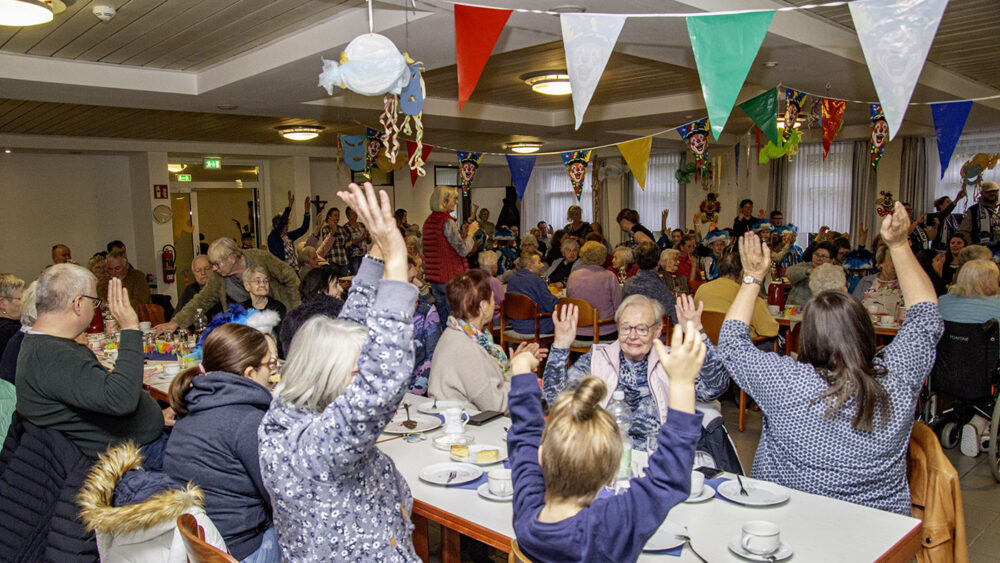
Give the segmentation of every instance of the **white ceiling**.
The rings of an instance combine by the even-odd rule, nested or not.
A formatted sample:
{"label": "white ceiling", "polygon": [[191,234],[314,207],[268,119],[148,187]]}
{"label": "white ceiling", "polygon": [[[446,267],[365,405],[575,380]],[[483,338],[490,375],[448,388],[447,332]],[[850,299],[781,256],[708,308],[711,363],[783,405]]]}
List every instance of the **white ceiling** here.
{"label": "white ceiling", "polygon": [[[0,143],[16,147],[17,140],[49,135],[244,143],[283,143],[271,129],[284,123],[317,122],[329,129],[310,146],[333,146],[337,131],[352,132],[376,123],[383,100],[338,91],[331,97],[316,85],[322,57],[337,58],[346,43],[369,27],[364,2],[353,0],[101,0],[119,9],[115,18],[104,24],[90,13],[95,1],[76,0],[50,24],[22,29],[0,27]],[[631,19],[626,23],[609,68],[579,131],[573,131],[572,100],[519,92],[518,75],[559,62],[561,50],[558,17],[514,12],[499,40],[477,90],[460,112],[456,103],[454,29],[450,2],[416,0],[416,9],[404,7],[404,0],[375,3],[375,28],[427,66],[428,98],[425,108],[426,143],[468,150],[499,151],[510,140],[539,139],[549,151],[616,142],[675,126],[705,114],[684,19]],[[837,97],[875,101],[875,95],[860,47],[843,9],[827,8],[819,14],[808,11],[778,12],[748,77],[741,100],[779,84]],[[1000,51],[1000,13],[994,0],[952,0],[912,100],[921,102],[1000,95],[1000,67],[990,67]],[[692,12],[788,6],[776,0],[633,0],[616,2],[576,0],[590,12]],[[1000,129],[1000,99],[975,104],[966,131]],[[913,106],[900,135],[933,133],[928,106]],[[842,136],[867,137],[867,106],[851,104]],[[735,108],[720,143],[732,144],[751,127],[748,118]],[[496,7],[552,8],[535,0],[487,0]],[[673,146],[677,136],[668,133],[656,145]],[[220,111],[219,105],[237,105],[236,110]],[[765,60],[779,65],[765,69]]]}

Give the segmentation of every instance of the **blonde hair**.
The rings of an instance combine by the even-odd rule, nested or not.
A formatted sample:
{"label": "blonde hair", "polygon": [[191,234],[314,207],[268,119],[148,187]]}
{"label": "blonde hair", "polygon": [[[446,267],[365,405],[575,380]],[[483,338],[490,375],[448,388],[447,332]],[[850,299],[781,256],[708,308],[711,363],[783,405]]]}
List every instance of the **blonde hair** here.
{"label": "blonde hair", "polygon": [[602,266],[606,260],[607,254],[607,248],[602,244],[595,241],[589,241],[585,243],[580,251],[580,257],[584,264]]}
{"label": "blonde hair", "polygon": [[604,382],[594,376],[586,376],[574,390],[564,393],[553,404],[542,437],[541,466],[546,489],[546,500],[555,499],[574,502],[587,506],[594,500],[602,487],[610,482],[618,468],[623,449],[622,437],[618,426],[612,416],[598,405],[608,391]]}
{"label": "blonde hair", "polygon": [[449,196],[458,196],[457,188],[450,186],[436,186],[431,195],[429,204],[432,211],[437,212],[441,212],[445,211],[444,207],[444,203]]}
{"label": "blonde hair", "polygon": [[294,336],[283,371],[281,380],[274,392],[286,404],[310,411],[321,412],[338,397],[343,394],[350,382],[364,343],[368,337],[368,329],[363,325],[321,315],[316,315],[304,323]]}
{"label": "blonde hair", "polygon": [[814,295],[827,290],[845,290],[846,286],[846,274],[843,267],[835,264],[827,263],[815,268],[810,276],[808,284],[810,290]]}
{"label": "blonde hair", "polygon": [[241,257],[242,253],[234,239],[226,237],[222,237],[212,242],[208,249],[207,256],[211,262],[220,262],[225,259],[234,254]]}
{"label": "blonde hair", "polygon": [[572,219],[574,214],[575,213],[579,213],[582,220],[582,208],[578,205],[571,205],[567,211],[567,219]]}
{"label": "blonde hair", "polygon": [[98,254],[91,257],[88,261],[87,265],[87,269],[91,271],[99,264],[106,261],[105,257]]}
{"label": "blonde hair", "polygon": [[958,297],[978,297],[983,296],[987,297],[996,295],[1000,276],[1000,270],[995,263],[990,260],[976,259],[963,264],[956,275],[956,281],[949,289],[949,293]]}
{"label": "blonde hair", "polygon": [[478,253],[478,260],[480,268],[488,273],[492,276],[497,273],[499,255],[495,252],[491,250],[485,250]]}
{"label": "blonde hair", "polygon": [[0,276],[0,298],[12,298],[17,291],[22,290],[25,286],[24,280],[10,273],[2,273]]}

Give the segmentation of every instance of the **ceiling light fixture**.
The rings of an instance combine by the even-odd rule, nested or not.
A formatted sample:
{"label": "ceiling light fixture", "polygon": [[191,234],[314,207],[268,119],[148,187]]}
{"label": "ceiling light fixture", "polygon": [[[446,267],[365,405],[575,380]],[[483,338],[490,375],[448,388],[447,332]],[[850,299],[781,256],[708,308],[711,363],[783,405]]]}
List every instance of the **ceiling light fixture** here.
{"label": "ceiling light fixture", "polygon": [[523,75],[520,78],[530,86],[533,91],[543,94],[550,95],[566,95],[571,94],[571,88],[568,74],[566,70],[551,70]]}
{"label": "ceiling light fixture", "polygon": [[185,169],[187,165],[183,164],[168,164],[168,171],[171,173],[180,173]]}
{"label": "ceiling light fixture", "polygon": [[231,111],[236,109],[240,106],[232,104],[219,104],[221,105],[217,105],[217,109],[224,111]]}
{"label": "ceiling light fixture", "polygon": [[289,126],[280,126],[276,128],[280,135],[288,140],[303,141],[314,139],[326,128],[322,126],[310,125],[293,125]]}
{"label": "ceiling light fixture", "polygon": [[31,26],[51,22],[53,18],[53,9],[47,4],[39,0],[0,0],[0,25],[7,26]]}
{"label": "ceiling light fixture", "polygon": [[585,7],[577,5],[561,5],[552,8],[548,11],[559,13],[584,13],[588,10]]}
{"label": "ceiling light fixture", "polygon": [[506,148],[510,151],[515,153],[524,154],[534,153],[539,151],[542,145],[542,142],[515,142],[507,145]]}
{"label": "ceiling light fixture", "polygon": [[779,63],[775,61],[769,61],[762,63],[763,64],[761,65],[767,68],[773,68],[778,67]]}

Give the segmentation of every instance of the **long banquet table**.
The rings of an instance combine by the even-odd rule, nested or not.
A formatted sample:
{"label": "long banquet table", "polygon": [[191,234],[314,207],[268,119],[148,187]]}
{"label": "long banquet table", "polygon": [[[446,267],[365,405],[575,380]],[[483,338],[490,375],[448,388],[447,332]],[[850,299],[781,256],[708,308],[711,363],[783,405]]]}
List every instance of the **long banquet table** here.
{"label": "long banquet table", "polygon": [[[746,520],[761,519],[772,521],[780,527],[783,540],[790,544],[795,553],[788,561],[832,562],[851,561],[909,561],[920,548],[920,520],[833,499],[789,489],[791,500],[777,506],[758,508],[739,505],[717,498],[694,504],[680,504],[669,511],[668,520],[686,526],[698,553],[710,562],[746,562],[728,550],[727,545]],[[380,437],[379,447],[394,460],[398,470],[408,482],[414,498],[415,545],[422,560],[427,560],[427,519],[442,525],[442,563],[458,563],[459,537],[464,534],[508,553],[513,536],[511,503],[490,501],[479,497],[476,490],[444,487],[424,482],[417,477],[420,469],[430,464],[450,461],[448,453],[434,448],[431,441],[441,430],[427,432],[427,440],[411,443],[385,434]],[[510,418],[502,417],[480,426],[466,426],[466,432],[473,435],[479,444],[503,444]],[[680,557],[644,553],[638,561],[698,561],[686,546]],[[405,399],[412,407],[426,401],[424,397],[407,395]]]}

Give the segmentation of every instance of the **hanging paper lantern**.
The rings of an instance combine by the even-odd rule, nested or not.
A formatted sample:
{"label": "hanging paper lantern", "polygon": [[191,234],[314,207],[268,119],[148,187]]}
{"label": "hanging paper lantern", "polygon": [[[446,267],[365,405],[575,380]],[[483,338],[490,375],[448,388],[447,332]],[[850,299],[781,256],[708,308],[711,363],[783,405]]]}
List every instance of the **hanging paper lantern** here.
{"label": "hanging paper lantern", "polygon": [[583,184],[586,174],[586,168],[592,154],[592,150],[586,150],[582,151],[574,151],[561,153],[561,157],[570,179],[574,193],[579,202],[583,189]]}
{"label": "hanging paper lantern", "polygon": [[785,88],[786,107],[784,117],[785,126],[782,135],[782,142],[787,143],[790,138],[801,109],[806,97],[805,93],[793,89]]}
{"label": "hanging paper lantern", "polygon": [[354,38],[341,54],[339,62],[323,59],[323,70],[319,77],[319,85],[326,89],[329,95],[332,95],[334,86],[350,90],[369,97],[388,93],[399,94],[409,81],[410,75],[405,58],[388,38],[379,34],[367,33]]}
{"label": "hanging paper lantern", "polygon": [[705,166],[705,162],[707,154],[709,121],[707,117],[689,123],[676,128],[677,133],[685,140],[689,148],[695,157],[696,170],[701,171]]}
{"label": "hanging paper lantern", "polygon": [[889,138],[889,128],[880,104],[870,104],[870,121],[872,125],[870,153],[871,151],[871,164],[873,169],[877,169],[878,163],[882,156],[886,144]]}
{"label": "hanging paper lantern", "polygon": [[474,152],[458,151],[457,156],[460,165],[459,176],[460,184],[463,194],[469,194],[470,187],[477,170],[482,157],[482,153]]}

